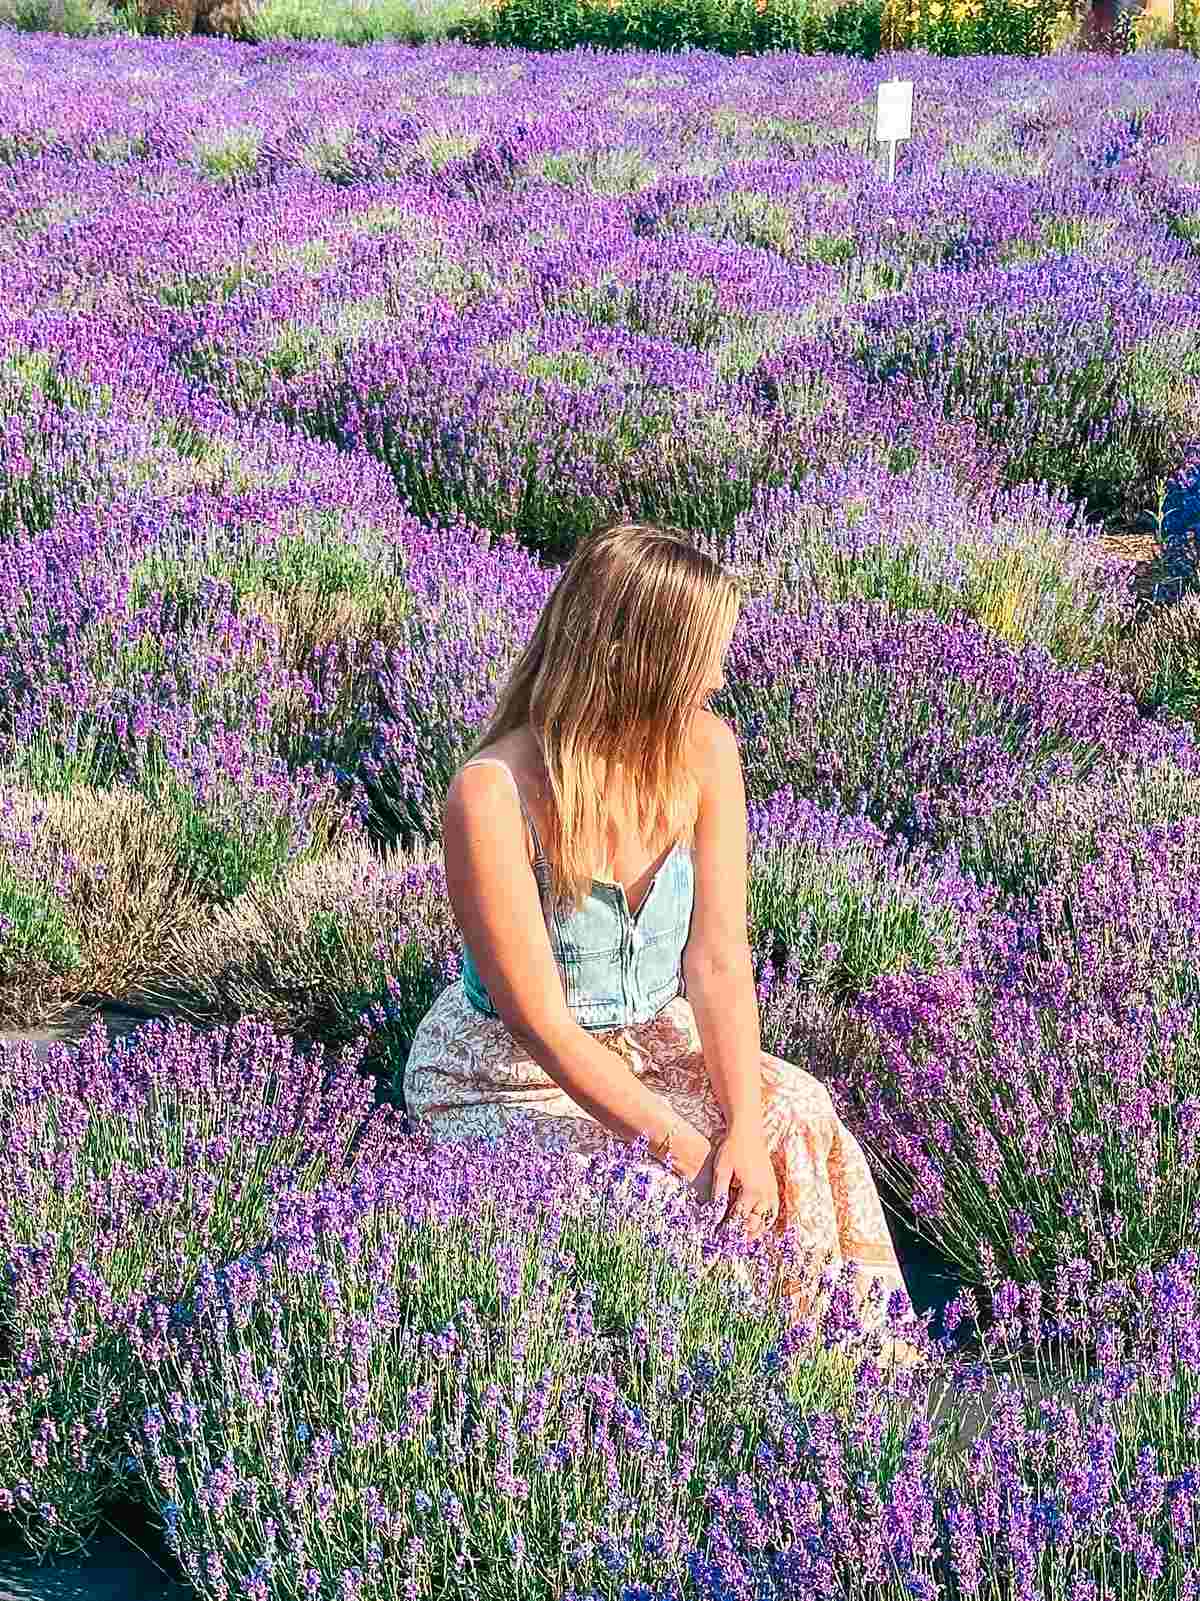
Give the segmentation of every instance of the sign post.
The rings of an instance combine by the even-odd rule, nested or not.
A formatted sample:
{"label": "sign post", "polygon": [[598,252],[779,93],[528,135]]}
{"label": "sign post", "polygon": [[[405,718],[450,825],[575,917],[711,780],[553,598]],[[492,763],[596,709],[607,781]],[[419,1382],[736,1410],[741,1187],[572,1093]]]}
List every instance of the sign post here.
{"label": "sign post", "polygon": [[888,144],[888,181],[895,181],[897,144],[900,140],[910,138],[912,127],[913,82],[894,78],[878,85],[875,140]]}

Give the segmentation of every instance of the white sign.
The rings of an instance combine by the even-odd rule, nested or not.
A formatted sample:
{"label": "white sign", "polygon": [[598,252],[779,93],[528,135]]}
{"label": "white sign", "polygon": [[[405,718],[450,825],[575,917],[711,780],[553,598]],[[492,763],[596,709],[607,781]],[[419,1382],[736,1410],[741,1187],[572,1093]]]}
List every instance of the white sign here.
{"label": "white sign", "polygon": [[892,80],[879,84],[877,97],[876,140],[880,142],[893,142],[910,138],[912,126],[913,81]]}

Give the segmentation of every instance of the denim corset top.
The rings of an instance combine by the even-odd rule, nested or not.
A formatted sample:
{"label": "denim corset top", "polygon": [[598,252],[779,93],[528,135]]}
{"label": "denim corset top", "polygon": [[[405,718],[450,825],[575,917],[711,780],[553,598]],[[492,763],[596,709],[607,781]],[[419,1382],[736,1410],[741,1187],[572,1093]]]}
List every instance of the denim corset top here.
{"label": "denim corset top", "polygon": [[[595,879],[579,910],[555,905],[551,892],[550,869],[533,822],[508,765],[497,758],[477,758],[504,767],[513,783],[534,847],[534,869],[551,946],[570,1012],[586,1030],[605,1030],[630,1026],[649,1021],[682,990],[681,959],[689,934],[694,898],[694,870],[690,849],[677,843],[661,864],[635,915],[631,914],[623,885]],[[498,1015],[464,942],[463,985],[466,997],[475,1010],[493,1018]]]}

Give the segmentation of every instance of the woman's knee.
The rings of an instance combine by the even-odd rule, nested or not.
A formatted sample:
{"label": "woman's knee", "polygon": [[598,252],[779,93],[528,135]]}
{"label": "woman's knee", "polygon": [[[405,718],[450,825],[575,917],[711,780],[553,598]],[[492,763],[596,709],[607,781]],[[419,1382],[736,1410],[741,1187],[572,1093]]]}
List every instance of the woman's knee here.
{"label": "woman's knee", "polygon": [[806,1070],[783,1059],[764,1054],[762,1059],[764,1085],[768,1092],[781,1096],[802,1117],[837,1117],[829,1091],[823,1083]]}

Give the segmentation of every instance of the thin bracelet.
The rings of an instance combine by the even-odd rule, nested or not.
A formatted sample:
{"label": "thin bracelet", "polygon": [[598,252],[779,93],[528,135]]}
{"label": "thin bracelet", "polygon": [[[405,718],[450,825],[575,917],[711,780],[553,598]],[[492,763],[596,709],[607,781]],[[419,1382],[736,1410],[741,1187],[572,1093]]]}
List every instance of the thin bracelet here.
{"label": "thin bracelet", "polygon": [[665,1135],[661,1141],[650,1145],[650,1153],[665,1166],[671,1166],[673,1136],[676,1129],[676,1120],[672,1118]]}

